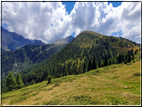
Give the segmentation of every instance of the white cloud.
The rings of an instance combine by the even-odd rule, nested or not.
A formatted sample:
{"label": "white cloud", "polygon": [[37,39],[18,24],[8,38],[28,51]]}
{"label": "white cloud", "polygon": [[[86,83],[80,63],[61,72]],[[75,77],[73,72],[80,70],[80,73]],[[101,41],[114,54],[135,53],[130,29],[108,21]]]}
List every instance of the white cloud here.
{"label": "white cloud", "polygon": [[[7,23],[8,25],[8,30],[17,32],[18,33],[22,35],[26,38],[33,39],[40,39],[43,41],[48,43],[49,42],[53,41],[60,36],[63,37],[65,32],[64,30],[68,28],[66,20],[68,19],[65,17],[69,17],[66,14],[65,6],[60,2],[43,2],[45,3],[39,2],[16,2],[18,3],[12,2],[3,2],[2,7],[3,5],[2,13],[3,11],[3,17],[2,15],[3,21],[3,23]],[[61,21],[61,17],[63,20],[64,21]],[[53,26],[50,25],[53,24]]]}
{"label": "white cloud", "polygon": [[8,30],[16,32],[22,35],[26,38],[33,39],[40,39],[45,42],[47,43],[55,41],[58,38],[60,38],[68,36],[74,32],[75,32],[75,36],[76,36],[81,32],[85,30],[89,30],[97,32],[106,35],[110,35],[114,32],[122,32],[122,37],[124,37],[137,42],[140,43],[140,37],[141,31],[140,33],[141,23],[140,19],[141,15],[140,16],[141,8],[141,3],[139,2],[123,2],[120,6],[116,7],[114,7],[110,2],[109,6],[107,2],[76,2],[73,9],[69,15],[66,11],[66,10],[65,6],[60,2],[43,2],[45,3],[39,2],[21,2],[23,3],[17,2],[3,2],[2,5],[3,19],[3,23],[7,23],[8,25]]}
{"label": "white cloud", "polygon": [[140,22],[141,16],[140,14],[141,10],[141,3],[139,2],[124,2],[119,6],[114,8],[110,2],[109,6],[107,2],[102,3],[93,3],[89,2],[85,3],[79,3],[81,2],[77,3],[76,4],[70,16],[72,17],[72,24],[71,24],[75,30],[76,33],[77,31],[76,35],[82,31],[85,30],[90,30],[106,35],[110,35],[114,32],[122,32],[122,37],[127,38],[136,42],[140,43],[141,34],[140,32],[141,24],[140,26],[141,20]]}

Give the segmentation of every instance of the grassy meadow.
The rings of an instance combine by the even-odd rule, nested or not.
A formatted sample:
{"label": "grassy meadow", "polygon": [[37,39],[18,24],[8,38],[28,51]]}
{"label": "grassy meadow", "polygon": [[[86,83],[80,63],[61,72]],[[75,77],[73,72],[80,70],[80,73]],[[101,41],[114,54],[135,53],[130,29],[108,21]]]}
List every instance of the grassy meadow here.
{"label": "grassy meadow", "polygon": [[53,79],[51,84],[47,84],[48,81],[44,81],[41,83],[36,84],[17,90],[15,90],[5,93],[2,94],[2,105],[140,105],[140,75],[140,61],[136,61],[135,63],[123,64],[115,64],[108,66],[92,70],[83,74],[77,75],[69,75],[64,77]]}

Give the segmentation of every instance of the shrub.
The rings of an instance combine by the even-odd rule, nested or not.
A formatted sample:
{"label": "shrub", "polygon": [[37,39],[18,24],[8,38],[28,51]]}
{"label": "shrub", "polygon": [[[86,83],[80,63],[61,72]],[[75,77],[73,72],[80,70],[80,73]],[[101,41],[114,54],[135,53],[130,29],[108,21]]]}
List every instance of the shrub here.
{"label": "shrub", "polygon": [[132,74],[135,76],[140,76],[140,72],[138,72],[136,73]]}

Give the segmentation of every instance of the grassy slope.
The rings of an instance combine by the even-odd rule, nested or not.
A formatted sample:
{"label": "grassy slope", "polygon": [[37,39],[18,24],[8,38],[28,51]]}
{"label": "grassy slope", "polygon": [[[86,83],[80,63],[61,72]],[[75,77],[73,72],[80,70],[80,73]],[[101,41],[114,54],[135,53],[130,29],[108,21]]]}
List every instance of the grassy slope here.
{"label": "grassy slope", "polygon": [[139,105],[140,103],[140,76],[134,76],[135,73],[139,73],[140,71],[140,61],[136,61],[135,63],[127,64],[128,65],[122,64],[116,64],[96,69],[83,74],[77,75],[71,75],[59,78],[53,79],[51,84],[47,84],[47,81],[29,86],[18,90],[16,90],[2,94],[2,105],[12,105],[10,104],[17,105],[67,105],[118,105]]}

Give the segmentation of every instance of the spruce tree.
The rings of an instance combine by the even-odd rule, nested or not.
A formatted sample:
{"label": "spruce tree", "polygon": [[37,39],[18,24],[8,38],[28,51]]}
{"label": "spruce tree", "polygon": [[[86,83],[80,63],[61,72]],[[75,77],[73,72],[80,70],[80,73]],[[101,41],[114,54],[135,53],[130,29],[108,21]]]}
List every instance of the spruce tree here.
{"label": "spruce tree", "polygon": [[17,87],[18,89],[23,87],[24,85],[23,80],[22,82],[21,76],[18,72],[16,76]]}
{"label": "spruce tree", "polygon": [[124,59],[124,63],[127,64],[128,58],[128,54],[125,54]]}
{"label": "spruce tree", "polygon": [[109,65],[108,64],[107,56],[105,54],[104,65],[105,66]]}
{"label": "spruce tree", "polygon": [[101,60],[99,56],[98,63],[98,68],[102,67],[101,66]]}
{"label": "spruce tree", "polygon": [[88,69],[89,72],[92,68],[91,64],[92,66],[91,61],[91,60],[89,60]]}
{"label": "spruce tree", "polygon": [[131,61],[131,57],[130,52],[129,50],[127,54],[128,54],[128,57],[127,62],[130,62]]}
{"label": "spruce tree", "polygon": [[33,78],[31,84],[35,84],[35,82]]}
{"label": "spruce tree", "polygon": [[95,56],[93,59],[92,69],[96,69],[96,65]]}
{"label": "spruce tree", "polygon": [[6,86],[8,90],[8,91],[12,91],[11,90],[16,88],[17,84],[16,85],[16,80],[13,75],[13,72],[10,71],[6,79]]}
{"label": "spruce tree", "polygon": [[111,65],[111,60],[109,60],[109,65]]}
{"label": "spruce tree", "polygon": [[87,72],[86,71],[86,66],[84,61],[83,68],[83,73]]}

